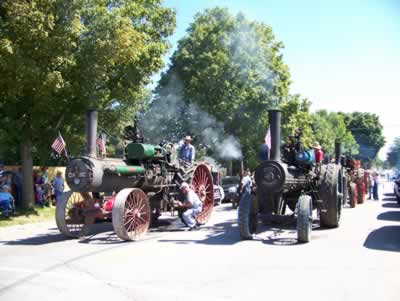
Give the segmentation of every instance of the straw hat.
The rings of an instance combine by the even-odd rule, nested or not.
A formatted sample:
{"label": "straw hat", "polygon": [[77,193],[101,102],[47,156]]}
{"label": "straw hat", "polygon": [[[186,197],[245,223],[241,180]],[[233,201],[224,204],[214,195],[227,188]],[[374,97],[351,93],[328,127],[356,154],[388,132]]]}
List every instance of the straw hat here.
{"label": "straw hat", "polygon": [[192,140],[191,136],[187,135],[189,136],[185,136],[184,140],[187,141],[192,141]]}
{"label": "straw hat", "polygon": [[321,149],[322,149],[321,145],[317,142],[315,142],[312,144],[312,148],[320,150]]}
{"label": "straw hat", "polygon": [[180,186],[180,188],[181,190],[185,188],[188,189],[189,189],[189,184],[186,182],[182,182]]}

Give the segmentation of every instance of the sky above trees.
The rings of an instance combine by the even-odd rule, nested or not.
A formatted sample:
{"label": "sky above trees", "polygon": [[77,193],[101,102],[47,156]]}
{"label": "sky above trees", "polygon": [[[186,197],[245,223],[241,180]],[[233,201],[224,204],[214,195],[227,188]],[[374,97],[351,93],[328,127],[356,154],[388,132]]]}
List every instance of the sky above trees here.
{"label": "sky above trees", "polygon": [[166,59],[170,56],[175,49],[177,40],[183,37],[195,14],[206,8],[218,6],[228,7],[233,14],[241,12],[248,18],[267,23],[271,26],[277,39],[285,44],[283,51],[285,63],[289,66],[292,80],[291,93],[298,93],[312,101],[312,111],[323,109],[331,111],[366,111],[378,114],[384,127],[384,134],[388,143],[381,151],[380,157],[385,159],[385,154],[394,138],[400,135],[400,125],[398,107],[399,96],[397,83],[400,64],[400,2],[395,0],[371,1],[335,1],[330,3],[318,1],[259,1],[219,0],[199,1],[167,0],[163,2],[166,6],[175,8],[177,15],[177,29],[171,40],[173,47]]}

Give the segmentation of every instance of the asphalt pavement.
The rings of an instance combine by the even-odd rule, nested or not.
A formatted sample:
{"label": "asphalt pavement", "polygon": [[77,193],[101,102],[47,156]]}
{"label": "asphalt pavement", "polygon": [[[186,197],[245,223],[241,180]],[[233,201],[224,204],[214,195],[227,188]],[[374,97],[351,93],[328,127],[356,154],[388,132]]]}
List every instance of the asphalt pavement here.
{"label": "asphalt pavement", "polygon": [[122,242],[116,236],[110,224],[95,225],[90,236],[78,240],[66,239],[58,232],[54,222],[17,226],[0,229],[0,300],[150,300],[295,300],[396,300],[400,300],[400,207],[392,195],[388,195],[392,190],[390,183],[386,183],[380,201],[369,201],[354,208],[343,208],[340,228],[333,229],[321,229],[314,223],[311,243],[299,244],[296,239],[295,225],[289,222],[278,226],[260,224],[260,229],[253,241],[240,241],[237,223],[237,213],[228,203],[216,207],[211,220],[198,231],[186,231],[176,218],[166,214],[161,227],[152,229],[143,240],[135,242]]}

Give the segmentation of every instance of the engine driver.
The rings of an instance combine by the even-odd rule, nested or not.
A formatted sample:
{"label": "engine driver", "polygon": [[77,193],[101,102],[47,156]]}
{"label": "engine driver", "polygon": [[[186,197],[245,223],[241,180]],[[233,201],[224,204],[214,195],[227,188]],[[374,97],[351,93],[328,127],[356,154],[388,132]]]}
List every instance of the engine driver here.
{"label": "engine driver", "polygon": [[315,170],[315,174],[316,173],[318,177],[321,171],[321,167],[324,155],[322,149],[321,145],[317,142],[314,142],[312,145],[313,150],[314,150],[316,166]]}
{"label": "engine driver", "polygon": [[179,152],[179,160],[182,161],[187,164],[192,164],[195,158],[195,149],[193,145],[191,144],[192,140],[191,136],[186,136],[184,139],[184,144],[180,147]]}

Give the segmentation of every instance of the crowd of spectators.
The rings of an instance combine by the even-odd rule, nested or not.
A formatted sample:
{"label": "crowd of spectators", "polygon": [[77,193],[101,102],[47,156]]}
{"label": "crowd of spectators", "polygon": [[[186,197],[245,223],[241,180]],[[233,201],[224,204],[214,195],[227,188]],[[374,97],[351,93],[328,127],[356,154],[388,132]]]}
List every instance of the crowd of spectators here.
{"label": "crowd of spectators", "polygon": [[[34,199],[35,205],[42,207],[47,206],[52,207],[59,201],[64,191],[64,180],[61,171],[57,171],[56,176],[50,181],[47,167],[42,167],[38,169],[33,170],[33,181]],[[4,170],[4,165],[0,162],[0,214],[6,216],[16,212],[16,206],[19,206],[22,202],[22,193],[23,183],[22,168],[18,168],[17,172],[9,170]]]}

